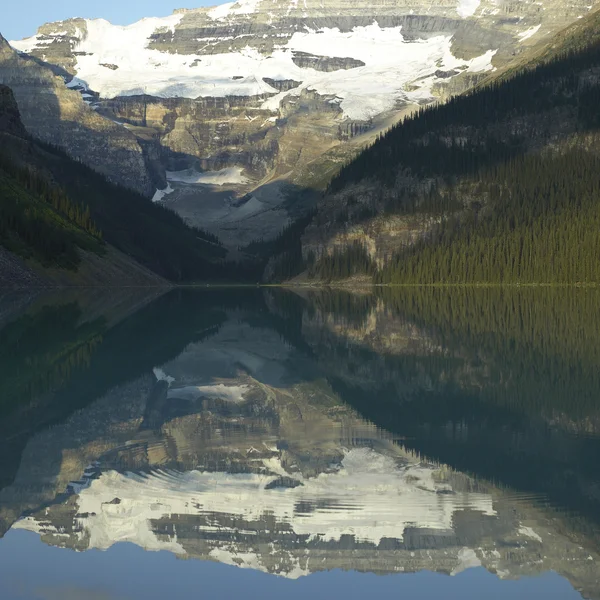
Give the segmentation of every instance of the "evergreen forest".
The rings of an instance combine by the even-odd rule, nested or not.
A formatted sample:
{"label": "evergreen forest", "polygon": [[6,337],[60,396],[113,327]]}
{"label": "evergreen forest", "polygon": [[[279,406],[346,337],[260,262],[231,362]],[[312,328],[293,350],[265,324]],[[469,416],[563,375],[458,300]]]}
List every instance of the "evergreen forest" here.
{"label": "evergreen forest", "polygon": [[[524,66],[490,79],[474,90],[442,104],[420,109],[417,113],[394,126],[336,174],[312,222],[289,238],[292,248],[306,231],[319,232],[320,238],[337,237],[337,241],[318,256],[307,250],[281,256],[277,275],[306,271],[309,277],[329,282],[365,274],[380,284],[600,284],[600,100],[600,37],[596,35],[586,38],[590,26],[597,33],[600,18],[596,15],[588,27],[563,40],[563,51],[554,50]],[[377,233],[367,233],[391,217],[400,220],[417,235],[398,239],[394,247],[374,255],[360,239],[370,235],[377,242]],[[365,232],[353,235],[345,245],[338,241],[352,227]]]}

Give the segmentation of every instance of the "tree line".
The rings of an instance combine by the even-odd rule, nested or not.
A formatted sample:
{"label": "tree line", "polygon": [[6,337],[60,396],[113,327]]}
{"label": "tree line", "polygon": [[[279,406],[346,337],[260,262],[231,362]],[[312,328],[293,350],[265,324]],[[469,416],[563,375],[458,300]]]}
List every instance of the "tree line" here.
{"label": "tree line", "polygon": [[[396,246],[392,256],[378,256],[378,268],[362,242],[351,242],[346,248],[338,246],[315,261],[288,262],[288,271],[308,269],[310,275],[326,280],[342,279],[361,273],[372,275],[377,283],[411,284],[432,283],[532,283],[583,284],[600,283],[600,246],[598,242],[600,192],[598,184],[600,141],[597,131],[600,126],[600,40],[596,37],[590,45],[566,44],[567,50],[554,53],[550,59],[439,105],[423,108],[379,137],[371,147],[351,161],[332,179],[327,192],[340,200],[328,203],[328,212],[318,213],[313,226],[334,231],[387,214],[422,220],[420,241]],[[348,187],[364,181],[364,188],[350,194]]]}
{"label": "tree line", "polygon": [[5,154],[0,153],[0,170],[20,184],[24,188],[41,200],[47,203],[63,216],[98,240],[102,240],[102,233],[92,219],[89,206],[71,200],[64,189],[38,172],[31,165],[23,166],[18,165]]}

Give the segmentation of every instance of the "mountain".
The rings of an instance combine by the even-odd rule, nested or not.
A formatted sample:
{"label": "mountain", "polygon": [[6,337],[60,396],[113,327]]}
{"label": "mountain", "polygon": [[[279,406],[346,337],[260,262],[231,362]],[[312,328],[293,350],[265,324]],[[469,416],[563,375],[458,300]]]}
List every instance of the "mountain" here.
{"label": "mountain", "polygon": [[[208,228],[232,247],[260,238],[271,239],[289,221],[312,207],[332,174],[378,132],[421,105],[470,89],[492,71],[513,63],[530,47],[552,39],[555,33],[588,13],[595,3],[586,0],[529,2],[501,0],[446,0],[434,4],[411,0],[362,2],[327,0],[242,0],[212,8],[178,11],[166,18],[147,18],[123,28],[101,20],[75,19],[43,25],[34,37],[10,43],[21,53],[20,60],[48,66],[73,90],[80,90],[84,102],[97,114],[117,122],[123,136],[135,137],[152,172],[149,177],[161,191],[155,197],[173,206],[187,221]],[[17,98],[25,104],[31,95],[26,88]],[[166,170],[168,186],[158,182]]]}
{"label": "mountain", "polygon": [[286,277],[304,271],[309,278],[336,280],[355,277],[386,283],[595,283],[600,282],[600,250],[596,233],[600,218],[598,179],[600,168],[600,76],[600,12],[595,12],[558,35],[554,43],[536,50],[517,66],[493,74],[474,90],[435,107],[425,108],[385,132],[365,151],[345,165],[332,180],[314,218],[302,234],[292,227],[293,235],[282,242],[288,253],[268,268],[271,278]]}
{"label": "mountain", "polygon": [[135,190],[146,195],[151,195],[155,186],[143,148],[134,135],[115,123],[101,117],[87,105],[81,95],[65,87],[64,82],[49,66],[33,58],[18,54],[0,34],[0,83],[9,86],[14,93],[24,125],[29,133],[44,142],[60,146],[74,159],[89,165],[113,182]]}
{"label": "mountain", "polygon": [[212,236],[187,226],[175,213],[152,202],[136,192],[113,184],[88,167],[69,158],[63,151],[35,140],[29,135],[20,117],[20,111],[10,87],[0,86],[0,286],[86,285],[166,285],[166,281],[200,280],[228,277],[221,264],[226,252]]}

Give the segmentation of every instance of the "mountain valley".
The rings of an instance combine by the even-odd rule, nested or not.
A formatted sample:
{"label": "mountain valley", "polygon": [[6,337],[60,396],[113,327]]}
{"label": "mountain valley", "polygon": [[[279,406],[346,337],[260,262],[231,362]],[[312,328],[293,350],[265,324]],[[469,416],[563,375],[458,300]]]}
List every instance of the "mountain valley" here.
{"label": "mountain valley", "polygon": [[[21,55],[5,56],[0,62],[0,81],[12,85],[29,132],[47,141],[50,136],[71,154],[114,179],[172,207],[189,223],[216,234],[230,248],[273,237],[287,224],[313,207],[333,174],[379,132],[419,107],[471,89],[493,71],[503,69],[533,49],[548,43],[557,31],[587,14],[593,6],[588,2],[466,2],[445,1],[434,6],[403,0],[391,3],[313,2],[294,3],[245,0],[209,9],[180,10],[165,18],[148,18],[123,28],[104,21],[79,19],[43,25],[34,37],[10,43]],[[75,107],[70,123],[50,124],[54,117],[43,115],[27,104],[35,94],[35,86],[45,85],[53,102]],[[76,138],[82,127],[99,133],[99,154],[87,154]],[[67,89],[80,91],[80,101]],[[101,151],[107,145],[121,150]],[[16,74],[30,72],[29,80]]]}

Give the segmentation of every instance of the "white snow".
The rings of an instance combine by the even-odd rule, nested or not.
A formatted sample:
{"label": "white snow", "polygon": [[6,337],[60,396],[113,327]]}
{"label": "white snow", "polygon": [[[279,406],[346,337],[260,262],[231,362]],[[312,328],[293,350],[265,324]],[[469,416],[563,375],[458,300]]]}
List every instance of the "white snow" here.
{"label": "white snow", "polygon": [[476,58],[471,61],[468,70],[470,72],[481,72],[493,70],[492,61],[493,57],[497,54],[497,50],[489,50],[484,54]]}
{"label": "white snow", "polygon": [[161,368],[157,367],[153,368],[153,372],[158,382],[159,381],[165,381],[170,385],[175,382],[175,379],[171,376],[167,375]]}
{"label": "white snow", "polygon": [[255,12],[261,0],[240,0],[237,2],[233,2],[220,5],[208,11],[207,16],[214,20],[224,20],[228,17],[234,15],[248,15]]}
{"label": "white snow", "polygon": [[165,196],[173,192],[174,190],[169,183],[165,189],[161,190],[157,189],[152,199],[152,202],[159,202],[163,200]]}
{"label": "white snow", "polygon": [[229,167],[218,171],[208,171],[200,173],[194,169],[188,169],[181,171],[167,171],[166,176],[168,181],[189,184],[199,184],[220,186],[228,184],[243,184],[247,182],[247,178],[243,176],[243,168],[237,167]]}
{"label": "white snow", "polygon": [[466,18],[474,15],[478,8],[481,3],[481,0],[460,0],[457,8],[457,12],[461,17]]}
{"label": "white snow", "polygon": [[[338,28],[315,31],[296,32],[288,42],[286,49],[333,57],[348,57],[363,61],[366,66],[353,69],[321,73],[308,69],[298,69],[297,73],[288,72],[287,77],[303,81],[303,85],[287,92],[280,93],[264,102],[262,108],[276,111],[284,97],[298,96],[302,89],[316,90],[319,94],[336,96],[346,117],[365,120],[394,108],[398,99],[415,101],[431,99],[431,87],[435,81],[434,73],[437,69],[448,70],[466,66],[471,72],[492,70],[491,59],[496,51],[490,51],[470,61],[459,60],[451,54],[451,36],[440,35],[427,40],[405,41],[400,27],[382,29],[377,23],[364,27],[356,27],[350,32],[341,33]],[[420,82],[421,87],[413,92],[405,92],[408,84]],[[286,53],[276,53],[273,57],[282,61]]]}
{"label": "white snow", "polygon": [[522,42],[532,37],[538,33],[541,27],[541,24],[534,26],[523,32],[519,34],[518,35],[520,41]]}
{"label": "white snow", "polygon": [[167,398],[177,398],[189,400],[193,400],[205,397],[222,400],[234,403],[240,403],[245,402],[244,395],[249,389],[247,385],[233,386],[227,386],[223,384],[203,386],[188,386],[168,389]]}
{"label": "white snow", "polygon": [[[295,533],[309,536],[311,540],[338,541],[343,534],[378,545],[384,537],[402,540],[406,526],[451,531],[455,512],[468,509],[495,516],[492,497],[488,494],[471,492],[435,493],[448,490],[450,486],[436,482],[434,468],[419,464],[399,465],[390,457],[366,448],[348,451],[339,470],[304,479],[300,474],[291,474],[303,483],[299,487],[266,489],[268,484],[287,472],[278,458],[264,460],[265,473],[184,472],[158,471],[147,474],[105,472],[81,489],[77,501],[80,513],[89,515],[78,519],[84,538],[89,536],[89,547],[105,549],[118,542],[128,541],[150,550],[168,550],[177,554],[185,552],[176,537],[159,539],[152,530],[151,519],[181,515],[202,515],[210,518],[197,521],[199,535],[217,530],[222,534],[218,540],[206,540],[213,545],[210,554],[215,559],[231,564],[236,553],[235,534],[240,532],[234,522],[256,522],[267,516],[290,526]],[[479,564],[472,550],[463,549],[456,572]],[[243,566],[264,570],[259,555],[250,554],[239,557]],[[306,572],[296,564],[283,575],[296,578]],[[39,526],[22,520],[19,527],[33,529]],[[221,395],[223,386],[209,386]],[[312,510],[300,511],[298,506],[309,506]],[[115,497],[120,503],[110,504]],[[231,538],[225,535],[230,530]]]}
{"label": "white snow", "polygon": [[525,526],[521,526],[518,531],[518,533],[525,536],[535,540],[541,543],[543,542],[542,538],[530,527]]}
{"label": "white snow", "polygon": [[88,87],[85,81],[81,80],[77,77],[73,77],[66,85],[67,88],[80,88],[84,90],[88,90]]}
{"label": "white snow", "polygon": [[[345,33],[336,28],[295,31],[292,36],[282,38],[282,45],[275,48],[271,56],[266,56],[249,47],[228,53],[200,55],[165,53],[148,48],[150,37],[155,31],[173,31],[183,16],[179,14],[164,18],[145,19],[126,27],[114,26],[104,20],[86,20],[87,33],[74,49],[85,54],[77,56],[76,76],[71,85],[83,85],[107,98],[145,93],[160,97],[177,97],[272,96],[262,104],[265,110],[277,111],[283,98],[298,96],[303,89],[314,90],[320,94],[333,96],[347,118],[367,119],[394,108],[398,101],[419,102],[432,99],[431,87],[437,81],[434,71],[466,68],[473,72],[491,70],[492,50],[470,61],[458,59],[451,52],[451,35],[440,35],[424,40],[404,40],[401,27],[381,28],[377,22]],[[298,67],[293,61],[293,51],[300,51],[322,56],[355,58],[365,63],[364,67],[326,72]],[[215,20],[233,14],[252,14],[257,0],[243,0],[235,4],[225,5],[209,11]],[[263,78],[290,79],[303,82],[298,88],[281,93],[264,82]],[[31,49],[38,42],[31,38],[13,45]],[[473,0],[460,5],[463,11],[475,9]],[[102,67],[102,63],[115,64],[119,69],[113,70]],[[409,86],[417,88],[406,92]]]}
{"label": "white snow", "polygon": [[10,44],[14,49],[20,52],[27,53],[31,52],[33,50],[42,46],[50,44],[54,40],[50,39],[41,39],[41,36],[37,35],[21,40],[10,41]]}
{"label": "white snow", "polygon": [[64,537],[68,538],[69,534],[63,531],[61,531],[54,525],[48,522],[40,521],[36,521],[34,517],[28,516],[20,519],[12,525],[12,529],[22,529],[34,532],[41,536],[42,535],[50,534],[54,536]]}
{"label": "white snow", "polygon": [[461,549],[458,556],[459,560],[459,565],[451,571],[451,575],[453,576],[470,568],[473,568],[481,566],[481,562],[473,549],[468,548],[464,547],[466,548]]}
{"label": "white snow", "polygon": [[[259,555],[246,552],[238,552],[235,548],[227,549],[217,547],[212,549],[209,554],[210,557],[219,562],[241,568],[248,568],[264,572],[268,572],[267,568],[261,564]],[[299,566],[297,558],[293,567],[281,574],[283,576],[288,579],[298,579],[299,577],[309,575],[310,571]]]}

